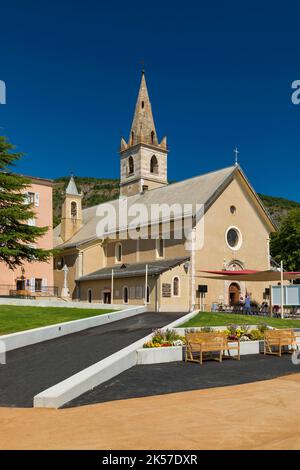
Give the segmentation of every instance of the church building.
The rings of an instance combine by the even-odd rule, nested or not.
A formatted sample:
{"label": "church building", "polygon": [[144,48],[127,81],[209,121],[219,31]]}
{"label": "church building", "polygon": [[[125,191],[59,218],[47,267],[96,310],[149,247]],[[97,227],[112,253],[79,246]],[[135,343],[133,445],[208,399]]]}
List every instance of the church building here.
{"label": "church building", "polygon": [[[149,215],[152,208],[163,204],[171,209],[175,205],[202,206],[205,213],[200,223],[193,208],[191,215],[191,231],[188,244],[186,235],[175,236],[176,214],[171,210],[168,220],[162,218],[157,221],[156,236],[149,236],[151,218],[144,220],[148,236],[141,229],[141,235],[133,238],[129,235],[130,223],[125,225],[118,222],[114,233],[98,233],[99,213],[103,205],[82,209],[82,197],[72,176],[66,190],[62,211],[61,224],[54,229],[54,247],[60,250],[55,259],[54,282],[62,290],[68,266],[68,286],[70,298],[83,301],[135,305],[146,304],[149,311],[179,311],[186,312],[199,308],[209,311],[213,303],[237,304],[250,294],[252,299],[261,302],[269,285],[264,282],[234,282],[208,278],[206,272],[212,270],[270,270],[269,236],[277,228],[239,165],[219,169],[176,183],[168,184],[168,150],[166,137],[159,140],[154,121],[144,73],[143,72],[130,133],[128,140],[121,138],[120,155],[120,198],[109,202],[119,217],[125,202],[128,212],[137,205],[141,205]],[[194,242],[201,230],[203,241],[201,248]],[[172,236],[166,237],[164,228],[168,224]]]}

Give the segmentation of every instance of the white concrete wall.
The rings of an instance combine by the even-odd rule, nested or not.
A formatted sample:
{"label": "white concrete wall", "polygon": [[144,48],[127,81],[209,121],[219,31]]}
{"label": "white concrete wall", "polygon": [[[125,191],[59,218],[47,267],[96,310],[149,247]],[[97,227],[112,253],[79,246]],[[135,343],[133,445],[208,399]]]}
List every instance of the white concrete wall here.
{"label": "white concrete wall", "polygon": [[124,310],[82,319],[52,325],[45,327],[37,328],[16,333],[0,336],[0,340],[6,345],[6,351],[9,351],[30,345],[54,339],[63,336],[106,324],[134,316],[146,311],[145,307],[135,307]]}
{"label": "white concrete wall", "polygon": [[182,346],[174,346],[170,347],[146,348],[137,350],[137,365],[145,364],[164,363],[182,361],[183,357],[183,350]]}
{"label": "white concrete wall", "polygon": [[114,377],[124,371],[136,365],[137,357],[136,350],[142,347],[145,342],[150,340],[152,333],[127,347],[100,361],[59,383],[36,395],[33,400],[34,407],[54,408],[58,408],[62,406],[66,403]]}
{"label": "white concrete wall", "polygon": [[[126,370],[137,364],[137,350],[142,348],[143,344],[151,339],[152,333],[127,347],[89,367],[61,382],[40,393],[34,397],[34,407],[58,408],[75,398]],[[196,315],[199,311],[195,311],[186,315],[164,327],[164,329],[172,328],[178,324],[179,325]]]}
{"label": "white concrete wall", "polygon": [[[174,351],[174,362],[182,359],[182,347],[160,348],[157,351],[153,349],[142,349],[143,344],[151,339],[152,333],[143,338],[123,349],[59,383],[36,395],[33,400],[35,407],[58,408],[77,397],[112,378],[137,364],[139,360],[148,361],[142,363],[155,363],[150,361],[155,360],[161,362],[171,361],[173,353],[166,352],[165,361],[161,360],[164,352],[160,353],[159,351],[166,350],[173,350],[177,349],[176,354]],[[198,312],[198,310],[185,315],[166,326],[162,329],[174,329],[179,330],[175,327],[182,324],[195,316]],[[244,343],[241,347],[241,354],[256,354],[258,341],[256,342],[249,341]],[[142,359],[138,359],[138,350],[142,350],[140,357],[143,355]],[[181,354],[181,359],[178,358]]]}
{"label": "white concrete wall", "polygon": [[127,306],[123,304],[113,304],[94,303],[75,301],[52,300],[34,299],[24,299],[4,298],[0,298],[0,305],[30,306],[43,307],[50,307],[69,308],[94,309],[99,309],[97,310],[105,309],[109,309],[122,310],[127,308]]}

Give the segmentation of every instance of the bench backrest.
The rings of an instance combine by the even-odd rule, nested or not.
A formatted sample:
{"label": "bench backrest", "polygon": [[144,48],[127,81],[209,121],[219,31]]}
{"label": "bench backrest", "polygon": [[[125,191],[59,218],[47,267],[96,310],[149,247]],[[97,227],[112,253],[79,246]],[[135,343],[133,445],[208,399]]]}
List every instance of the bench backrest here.
{"label": "bench backrest", "polygon": [[295,332],[291,329],[275,329],[271,330],[266,330],[265,333],[265,338],[266,340],[279,339],[282,341],[286,342],[287,341],[291,341],[291,342],[295,340]]}
{"label": "bench backrest", "polygon": [[187,342],[206,342],[222,340],[223,341],[227,339],[227,337],[226,333],[220,332],[195,332],[191,333],[186,333],[186,338]]}

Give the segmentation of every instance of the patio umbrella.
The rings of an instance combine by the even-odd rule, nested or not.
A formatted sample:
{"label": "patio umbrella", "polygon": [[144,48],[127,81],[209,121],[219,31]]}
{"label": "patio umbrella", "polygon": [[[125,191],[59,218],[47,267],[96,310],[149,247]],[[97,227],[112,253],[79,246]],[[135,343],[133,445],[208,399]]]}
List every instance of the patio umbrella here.
{"label": "patio umbrella", "polygon": [[231,280],[259,282],[276,282],[276,281],[281,283],[281,316],[283,319],[284,296],[283,285],[283,281],[287,281],[300,279],[300,272],[287,272],[283,271],[283,264],[281,261],[281,267],[279,271],[269,270],[262,271],[254,270],[241,270],[237,271],[223,270],[204,270],[199,272],[205,273],[207,275],[202,275],[202,277],[211,279],[224,280]]}

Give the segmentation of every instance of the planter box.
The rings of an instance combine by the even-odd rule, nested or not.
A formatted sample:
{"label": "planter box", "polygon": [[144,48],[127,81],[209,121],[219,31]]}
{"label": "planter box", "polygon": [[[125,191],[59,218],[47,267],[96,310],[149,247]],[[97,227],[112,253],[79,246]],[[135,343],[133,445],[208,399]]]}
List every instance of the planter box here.
{"label": "planter box", "polygon": [[175,362],[182,361],[183,357],[182,346],[171,346],[173,347],[150,348],[137,349],[137,365],[146,364],[164,363],[171,362]]}
{"label": "planter box", "polygon": [[[263,345],[264,341],[243,341],[241,342],[240,343],[240,355],[258,354],[263,351]],[[232,350],[232,354],[236,354],[236,350]],[[237,343],[228,343],[231,345],[235,345]]]}

